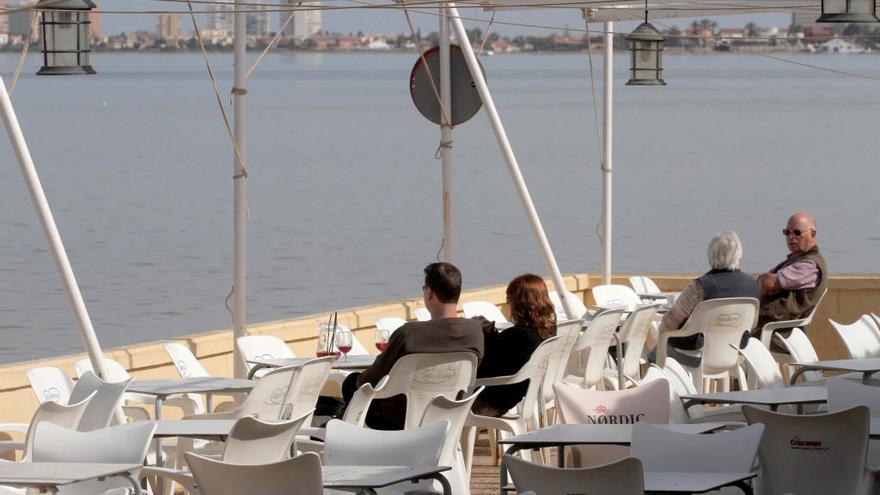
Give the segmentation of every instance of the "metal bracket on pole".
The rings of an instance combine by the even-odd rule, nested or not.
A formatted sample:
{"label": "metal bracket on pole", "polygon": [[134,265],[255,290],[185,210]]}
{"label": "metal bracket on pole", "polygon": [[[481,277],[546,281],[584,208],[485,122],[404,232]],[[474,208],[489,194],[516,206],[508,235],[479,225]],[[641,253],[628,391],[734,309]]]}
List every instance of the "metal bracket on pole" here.
{"label": "metal bracket on pole", "polygon": [[520,199],[533,232],[562,303],[568,318],[573,319],[582,316],[575,313],[570,303],[563,295],[566,289],[557,263],[529,193],[491,95],[456,7],[451,1],[447,6],[450,21],[458,39],[470,72],[483,104],[484,109]]}
{"label": "metal bracket on pole", "polygon": [[97,338],[58,230],[21,129],[5,86],[5,82],[0,77],[0,116],[5,127],[38,216],[54,262],[58,271],[93,369],[103,379],[107,379],[101,348]]}

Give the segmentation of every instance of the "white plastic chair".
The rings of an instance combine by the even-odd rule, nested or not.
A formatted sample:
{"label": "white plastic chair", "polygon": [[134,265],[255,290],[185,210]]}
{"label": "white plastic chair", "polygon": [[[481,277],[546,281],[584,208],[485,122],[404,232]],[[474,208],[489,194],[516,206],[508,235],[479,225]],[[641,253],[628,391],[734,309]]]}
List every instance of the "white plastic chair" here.
{"label": "white plastic chair", "polygon": [[[859,405],[868,407],[871,418],[880,418],[880,391],[876,386],[857,383],[843,378],[835,377],[828,380],[826,385],[828,393],[828,412],[839,412]],[[880,470],[880,441],[871,439],[868,446],[867,464],[868,468],[875,472]]]}
{"label": "white plastic chair", "polygon": [[63,404],[67,404],[70,394],[73,389],[73,382],[69,376],[62,370],[56,367],[47,366],[43,367],[30,368],[26,372],[26,376],[39,402],[53,401]]}
{"label": "white plastic chair", "polygon": [[178,342],[172,342],[164,345],[164,349],[169,356],[181,378],[202,377],[208,377],[212,376],[208,373],[188,347]]}
{"label": "white plastic chair", "polygon": [[22,450],[22,461],[30,461],[32,457],[32,451],[35,427],[42,423],[51,423],[69,429],[77,428],[88,406],[91,396],[81,401],[66,406],[53,401],[47,401],[40,404],[33,415],[29,424],[17,423],[0,423],[0,431],[24,433],[24,441],[0,441],[0,452],[11,450]]}
{"label": "white plastic chair", "polygon": [[[48,422],[43,422],[35,427],[32,460],[36,462],[75,462],[141,464],[146,456],[156,425],[150,422],[137,422],[86,432],[76,431]],[[131,481],[116,477],[109,477],[103,480],[93,480],[60,487],[58,493],[64,495],[93,495],[117,488],[132,488],[132,483],[136,482],[138,472],[133,472]]]}
{"label": "white plastic chair", "polygon": [[684,337],[702,333],[704,338],[700,364],[693,372],[694,382],[700,392],[709,392],[708,383],[710,379],[721,379],[723,392],[729,390],[731,376],[737,377],[739,369],[737,349],[744,333],[754,327],[757,320],[758,300],[751,298],[719,298],[700,302],[696,307],[681,329],[661,333],[658,338],[657,355],[657,364],[662,367],[667,357],[667,348],[669,339],[675,337]]}
{"label": "white plastic chair", "polygon": [[293,458],[269,464],[247,465],[228,463],[192,454],[187,454],[187,460],[202,495],[240,495],[244,494],[263,495],[312,495],[321,494],[323,484],[320,457],[313,453],[307,453]]}
{"label": "white plastic chair", "polygon": [[[562,384],[554,386],[563,422],[567,424],[634,424],[643,421],[664,424],[669,422],[670,413],[669,400],[669,384],[664,380],[657,380],[641,386],[624,390],[603,391],[585,390],[570,385]],[[576,446],[567,450],[571,455],[572,465],[583,467],[601,464],[620,459],[629,455],[629,448],[621,446]]]}
{"label": "white plastic chair", "polygon": [[754,338],[749,338],[748,342],[745,348],[737,350],[744,359],[747,366],[747,380],[749,389],[775,388],[784,387],[787,385],[780,371],[779,364],[774,359],[768,348],[763,345],[760,341]]}
{"label": "white plastic chair", "polygon": [[[643,352],[647,336],[651,328],[651,323],[661,304],[652,304],[639,307],[626,318],[618,334],[618,353],[623,353],[622,364],[623,378],[631,382],[640,378],[640,372]],[[613,376],[613,371],[610,375],[606,372],[606,377],[610,383],[622,388],[617,376]]]}
{"label": "white plastic chair", "polygon": [[[653,369],[659,369],[670,384],[670,395],[676,399],[671,402],[670,414],[671,422],[678,423],[720,422],[735,423],[744,423],[745,419],[741,414],[741,405],[721,406],[706,408],[698,404],[685,410],[680,397],[687,395],[694,395],[699,393],[694,385],[692,377],[686,369],[673,358],[668,357],[662,369],[653,364],[648,373]],[[648,381],[648,374],[643,381]]]}
{"label": "white plastic chair", "polygon": [[806,317],[802,319],[788,320],[783,321],[769,322],[764,325],[761,330],[760,339],[763,345],[769,348],[772,340],[773,334],[778,331],[798,327],[805,329],[811,323],[816,312],[822,301],[827,294],[827,288],[822,294],[816,304]]}
{"label": "white plastic chair", "polygon": [[497,328],[505,328],[513,325],[502,313],[496,305],[485,301],[473,301],[462,304],[464,316],[470,318],[477,316],[481,316],[495,323]]}
{"label": "white plastic chair", "polygon": [[117,411],[119,411],[123,400],[125,390],[133,378],[121,382],[111,383],[103,381],[92,372],[88,370],[79,378],[70,394],[69,401],[73,403],[89,400],[88,405],[76,429],[80,431],[89,431],[104,428],[110,425]]}
{"label": "white plastic chair", "polygon": [[[481,378],[476,380],[476,385],[489,387],[493,386],[510,385],[528,381],[526,394],[517,406],[515,412],[508,411],[502,418],[470,414],[467,420],[467,425],[470,430],[465,439],[471,443],[480,429],[487,429],[490,433],[490,439],[495,437],[497,432],[508,432],[514,435],[522,434],[537,429],[539,425],[539,408],[543,406],[541,389],[548,367],[548,363],[559,341],[560,337],[551,337],[543,342],[535,349],[527,362],[514,375],[506,376]],[[474,445],[470,444],[465,447],[465,452],[472,450]],[[471,470],[471,459],[467,459],[467,471]],[[497,450],[493,444],[493,451],[497,456]],[[530,457],[529,451],[522,451],[526,455]]]}
{"label": "white plastic chair", "polygon": [[397,317],[383,317],[377,319],[375,323],[377,330],[385,330],[389,332],[389,335],[398,329],[398,328],[407,323],[405,319]]}
{"label": "white plastic chair", "polygon": [[658,295],[662,293],[659,288],[653,280],[646,276],[631,276],[627,278],[631,286],[637,294],[641,294]]}
{"label": "white plastic chair", "polygon": [[665,374],[662,369],[653,364],[648,367],[643,377],[634,384],[639,387],[658,380],[664,380],[669,382],[669,403],[670,407],[669,418],[669,422],[673,424],[685,424],[690,422],[690,417],[684,407],[680,397],[685,394],[676,388]]}
{"label": "white plastic chair", "polygon": [[[296,357],[292,350],[284,341],[277,337],[269,335],[248,335],[236,338],[236,346],[247,370],[249,371],[256,365],[246,362],[250,360],[261,359],[269,359],[292,358]],[[264,374],[263,370],[259,370],[256,375],[258,377]]]}
{"label": "white plastic chair", "polygon": [[607,285],[598,285],[592,288],[591,291],[597,307],[612,309],[623,308],[630,313],[643,303],[640,298],[632,288],[622,285],[609,284]]}
{"label": "white plastic chair", "polygon": [[856,359],[880,357],[880,331],[877,326],[877,322],[869,315],[862,315],[860,318],[851,324],[842,324],[830,319],[829,322],[840,338],[849,353],[850,358]]}
{"label": "white plastic chair", "polygon": [[577,385],[583,388],[593,388],[603,385],[604,371],[608,357],[608,351],[624,310],[620,309],[599,312],[581,334],[572,349],[572,365],[568,371],[568,375],[563,378],[565,382]]}
{"label": "white plastic chair", "polygon": [[514,483],[517,492],[521,494],[530,493],[537,495],[566,495],[579,494],[612,495],[644,495],[643,469],[640,460],[631,457],[607,464],[588,468],[556,468],[534,464],[510,455],[504,455],[504,462]]}
{"label": "white plastic chair", "polygon": [[471,394],[459,400],[450,399],[442,395],[436,396],[427,406],[419,426],[423,427],[441,421],[447,421],[449,425],[438,464],[452,466],[452,471],[443,474],[449,482],[453,493],[464,495],[469,494],[469,474],[467,467],[466,459],[472,458],[472,452],[466,452],[462,450],[468,448],[473,444],[468,441],[461,442],[463,428],[475,400],[484,387],[480,387]]}
{"label": "white plastic chair", "polygon": [[[793,362],[806,363],[813,363],[819,361],[818,356],[812,344],[804,332],[798,328],[793,328],[787,338],[780,333],[773,334],[778,343],[787,350]],[[810,382],[818,381],[823,379],[823,373],[813,370],[803,372],[801,375],[805,381]]]}
{"label": "white plastic chair", "polygon": [[[290,411],[282,413],[282,419],[301,416],[303,414],[309,414],[315,409],[320,393],[328,379],[335,359],[332,355],[326,357],[309,360],[298,367],[288,392],[286,401],[291,405]],[[311,421],[311,416],[309,416],[309,424]]]}
{"label": "white plastic chair", "polygon": [[554,384],[563,382],[567,366],[574,347],[583,332],[584,321],[580,319],[557,322],[556,334],[558,340],[549,358],[541,387],[544,405],[539,411],[544,425],[551,425],[556,423],[554,402],[555,396],[552,388]]}
{"label": "white plastic chair", "polygon": [[[433,466],[438,465],[450,423],[444,419],[426,426],[394,431],[373,430],[358,427],[339,420],[331,420],[327,425],[324,453],[324,464],[328,466],[341,465],[357,466],[361,465],[382,466],[396,465]],[[416,485],[409,483],[404,483],[377,490],[378,493],[399,492],[408,492],[420,487],[424,490],[431,490],[432,483],[423,482]]]}
{"label": "white plastic chair", "polygon": [[357,389],[348,403],[342,418],[342,421],[358,426],[363,427],[366,419],[366,413],[377,392],[383,390],[389,378],[386,374],[374,388],[370,383],[366,383]]}
{"label": "white plastic chair", "polygon": [[788,415],[755,408],[747,405],[741,409],[750,424],[761,423],[766,427],[759,449],[760,475],[760,493],[771,494],[823,495],[832,494],[858,494],[868,481],[868,473],[865,469],[870,417],[868,407],[860,406],[835,413],[811,415]]}
{"label": "white plastic chair", "polygon": [[477,356],[470,352],[451,352],[449,353],[419,353],[406,355],[396,361],[389,373],[389,381],[373,398],[378,399],[388,398],[401,394],[406,396],[406,407],[405,428],[411,428],[419,424],[427,406],[438,394],[454,399],[460,391],[468,392],[473,387],[477,368]]}
{"label": "white plastic chair", "polygon": [[432,317],[428,309],[424,307],[420,307],[415,310],[415,314],[417,321],[428,321],[432,319]]}
{"label": "white plastic chair", "polygon": [[[572,318],[581,319],[586,318],[589,312],[581,298],[570,292],[564,290],[563,294],[565,299],[572,308],[575,313]],[[565,310],[561,300],[557,291],[549,291],[549,297],[554,307],[557,321],[564,321],[570,319]]]}
{"label": "white plastic chair", "polygon": [[746,473],[752,471],[764,428],[762,424],[755,424],[724,433],[704,434],[694,434],[677,432],[658,426],[642,422],[633,426],[631,441],[631,455],[641,461],[645,471],[678,473],[689,472],[727,472]]}
{"label": "white plastic chair", "polygon": [[[124,382],[133,378],[125,368],[118,362],[104,356],[104,367],[107,373],[105,380],[111,383]],[[163,401],[163,406],[180,408],[184,414],[192,414],[196,412],[198,407],[193,401],[186,397],[169,397]],[[155,404],[155,396],[145,394],[126,392],[123,399],[128,403],[149,404]],[[78,360],[73,364],[78,377],[82,377],[87,372],[94,372],[90,360],[87,358]],[[137,413],[138,417],[142,417],[147,413]]]}

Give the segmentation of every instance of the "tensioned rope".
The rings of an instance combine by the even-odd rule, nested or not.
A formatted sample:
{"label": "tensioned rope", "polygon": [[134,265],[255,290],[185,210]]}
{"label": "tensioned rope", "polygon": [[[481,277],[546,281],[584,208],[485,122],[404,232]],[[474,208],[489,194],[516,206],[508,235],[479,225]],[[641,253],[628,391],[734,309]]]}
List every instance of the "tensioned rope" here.
{"label": "tensioned rope", "polygon": [[37,11],[33,11],[30,28],[26,40],[23,44],[23,48],[14,72],[9,84],[7,91],[10,97],[11,97],[27,57],[30,44],[30,42],[33,38],[36,27],[39,14]]}
{"label": "tensioned rope", "polygon": [[[245,77],[250,77],[251,74],[262,60],[275,45],[283,34],[285,29],[293,19],[297,11],[293,10],[281,25],[275,35],[270,41],[251,66],[246,72]],[[302,6],[302,2],[299,2],[298,6]]]}
{"label": "tensioned rope", "polygon": [[[604,171],[605,166],[604,159],[604,146],[599,128],[600,126],[598,111],[596,90],[595,75],[593,66],[592,49],[590,39],[590,33],[588,12],[584,9],[583,14],[585,25],[589,72],[591,85],[592,101],[594,120],[597,142],[597,149],[600,166]],[[600,250],[604,248],[604,235],[601,228],[604,221],[604,217],[600,216],[599,222],[595,226],[594,231],[600,244]]]}
{"label": "tensioned rope", "polygon": [[492,14],[488,23],[481,43],[479,48],[478,55],[482,55],[484,53],[484,49],[490,35],[492,26],[494,22],[497,11],[493,9]]}

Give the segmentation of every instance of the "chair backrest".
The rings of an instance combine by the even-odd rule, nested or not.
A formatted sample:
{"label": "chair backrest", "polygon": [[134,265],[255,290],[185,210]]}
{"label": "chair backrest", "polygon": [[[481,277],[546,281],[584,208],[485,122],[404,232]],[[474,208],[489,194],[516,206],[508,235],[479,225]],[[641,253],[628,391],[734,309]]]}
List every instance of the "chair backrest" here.
{"label": "chair backrest", "polygon": [[744,359],[748,368],[748,385],[750,389],[785,387],[787,385],[779,369],[779,365],[773,357],[768,348],[763,345],[758,339],[751,337],[744,349],[736,349]]}
{"label": "chair backrest", "polygon": [[[561,412],[563,424],[633,424],[643,421],[655,423],[668,423],[670,407],[669,396],[669,384],[664,380],[657,380],[634,388],[616,391],[604,391],[586,390],[565,384],[556,384],[557,406]],[[585,467],[607,463],[629,456],[629,448],[621,446],[574,446],[569,449],[572,465]]]}
{"label": "chair backrest", "polygon": [[[126,369],[118,362],[105,356],[103,358],[104,369],[107,371],[107,376],[103,378],[108,382],[122,382],[132,378]],[[85,358],[75,361],[74,367],[78,377],[82,377],[88,371],[94,372],[90,359]]]}
{"label": "chair backrest", "polygon": [[477,316],[483,316],[488,320],[493,321],[496,323],[509,323],[508,319],[504,316],[498,307],[494,304],[483,301],[473,301],[464,303],[462,307],[465,317],[470,318]]}
{"label": "chair backrest", "polygon": [[575,345],[579,339],[583,329],[584,321],[579,319],[564,321],[557,323],[556,336],[559,338],[553,350],[547,363],[547,369],[542,384],[543,400],[547,402],[553,399],[554,395],[552,388],[553,384],[562,382],[570,356]]}
{"label": "chair backrest", "polygon": [[37,408],[32,418],[25,436],[25,444],[23,456],[23,461],[31,460],[33,448],[35,428],[42,423],[51,423],[64,428],[73,429],[77,428],[92,396],[90,396],[81,401],[67,405],[63,405],[53,401],[47,401],[40,404]]}
{"label": "chair backrest", "polygon": [[[32,461],[37,462],[72,462],[140,464],[144,462],[156,425],[146,421],[119,425],[87,432],[77,431],[46,422],[36,426]],[[110,477],[103,480],[92,480],[61,487],[58,493],[62,495],[91,495],[117,488],[131,488],[130,481],[117,477]]]}
{"label": "chair backrest", "polygon": [[880,391],[875,386],[856,383],[843,378],[830,378],[826,384],[828,396],[828,408],[830,412],[835,412],[845,410],[860,405],[868,407],[872,418],[880,417]]}
{"label": "chair backrest", "polygon": [[328,379],[335,359],[333,355],[307,361],[298,367],[299,369],[295,374],[288,395],[287,401],[291,406],[291,410],[283,415],[283,419],[299,417],[304,414],[309,414],[315,409],[320,393]]}
{"label": "chair backrest", "polygon": [[401,394],[406,396],[406,409],[405,428],[410,428],[419,423],[428,404],[438,394],[454,399],[460,391],[469,391],[474,385],[477,366],[477,356],[470,352],[451,352],[449,353],[419,353],[406,355],[396,361],[389,373],[389,380],[386,386],[374,396],[378,399],[386,398]]}
{"label": "chair backrest", "polygon": [[420,307],[415,310],[415,316],[418,321],[428,321],[432,319],[432,317],[428,309],[424,307]]}
{"label": "chair backrest", "polygon": [[227,438],[222,460],[229,463],[240,464],[266,464],[280,461],[289,458],[296,434],[305,422],[311,416],[311,411],[294,419],[285,421],[264,422],[251,416],[240,417],[233,426]]}
{"label": "chair backrest", "polygon": [[346,407],[343,415],[342,420],[350,424],[363,427],[366,419],[366,412],[377,392],[383,389],[389,378],[387,375],[380,379],[374,388],[371,383],[366,383],[356,390]]}
{"label": "chair backrest", "polygon": [[185,458],[202,495],[238,495],[250,493],[296,495],[314,495],[322,493],[323,483],[320,458],[316,453],[306,453],[296,457],[271,464],[253,465],[231,464],[186,452]]}
{"label": "chair backrest", "polygon": [[633,311],[642,303],[640,298],[632,288],[622,285],[609,284],[607,285],[598,285],[592,288],[591,291],[597,306],[614,309],[622,307],[628,311]]}
{"label": "chair backrest", "polygon": [[667,378],[670,382],[670,385],[681,395],[690,395],[699,393],[694,385],[691,374],[674,358],[667,358],[666,362],[662,369]]}
{"label": "chair backrest", "polygon": [[515,456],[505,455],[503,459],[518,493],[532,492],[536,495],[608,494],[621,495],[644,495],[643,464],[637,459],[630,457],[608,464],[587,468],[555,468],[531,463]]}
{"label": "chair backrest", "polygon": [[[682,328],[676,332],[676,336],[684,336],[702,333],[704,337],[701,365],[705,374],[712,374],[726,371],[734,367],[738,362],[738,349],[743,333],[753,328],[757,320],[758,300],[753,298],[720,298],[700,302],[696,307]],[[658,345],[657,363],[662,366],[666,357],[666,345]]]}
{"label": "chair backrest", "polygon": [[647,472],[751,472],[764,429],[763,425],[755,424],[728,432],[702,435],[672,431],[663,427],[646,423],[639,423],[632,428],[631,449],[632,456],[638,458]]}
{"label": "chair backrest", "polygon": [[[794,327],[787,338],[780,333],[775,333],[773,338],[777,340],[783,348],[787,350],[790,355],[793,362],[808,363],[818,362],[819,358],[811,342],[804,332],[800,328]],[[803,372],[802,376],[804,381],[817,381],[823,378],[821,372],[812,370]]]}
{"label": "chair backrest", "polygon": [[200,377],[209,377],[210,375],[199,362],[188,347],[178,342],[164,344],[164,349],[169,356],[181,378]]}
{"label": "chair backrest", "polygon": [[67,404],[73,387],[73,383],[70,377],[62,370],[56,367],[47,366],[31,368],[26,371],[26,376],[39,402],[53,401],[62,404]]}
{"label": "chair backrest", "polygon": [[397,317],[384,317],[376,319],[375,325],[378,330],[386,330],[392,333],[407,322],[405,319]]}
{"label": "chair backrest", "polygon": [[867,407],[861,406],[835,413],[810,415],[788,415],[743,405],[742,411],[749,424],[762,423],[765,429],[759,448],[759,459],[761,467],[761,493],[773,494],[794,493],[801,495],[816,495],[834,493],[858,493],[866,476],[865,467],[869,428],[869,412]]}
{"label": "chair backrest", "polygon": [[236,345],[247,369],[250,370],[254,365],[246,362],[249,360],[258,359],[267,359],[290,358],[296,357],[290,348],[284,341],[277,337],[269,335],[250,335],[240,337],[236,339]]}
{"label": "chair backrest", "polygon": [[842,324],[830,319],[829,322],[843,342],[851,358],[855,359],[880,357],[880,331],[877,327],[877,323],[870,315],[862,315],[860,318],[851,324]]}
{"label": "chair backrest", "polygon": [[623,370],[625,375],[634,378],[639,378],[640,366],[640,362],[646,339],[651,327],[651,323],[661,305],[659,304],[653,304],[640,307],[630,314],[624,322],[619,333],[620,342],[624,345]]}
{"label": "chair backrest", "polygon": [[324,461],[326,465],[372,465],[376,466],[399,465],[430,466],[438,465],[449,425],[447,420],[438,421],[427,426],[401,430],[385,431],[362,428],[337,420],[332,420],[327,424],[324,448]]}
{"label": "chair backrest", "polygon": [[420,428],[441,421],[447,421],[449,425],[443,448],[440,457],[440,464],[451,465],[454,461],[454,456],[466,420],[473,404],[479,394],[485,387],[481,386],[470,395],[459,400],[451,399],[442,395],[437,395],[427,406],[419,424]]}
{"label": "chair backrest", "polygon": [[[570,292],[564,290],[563,296],[575,313],[574,318],[582,318],[588,313],[588,309],[581,298]],[[564,321],[570,319],[565,311],[564,306],[557,291],[549,291],[549,297],[555,309],[557,321]]]}
{"label": "chair backrest", "polygon": [[280,420],[292,411],[292,406],[289,401],[290,389],[293,381],[300,368],[299,366],[275,368],[261,377],[236,411],[236,416],[241,417],[251,415],[266,421]]}
{"label": "chair backrest", "polygon": [[791,320],[777,321],[766,322],[761,330],[761,340],[762,344],[769,348],[773,337],[777,330],[782,330],[797,327],[806,328],[812,321],[816,312],[822,301],[828,292],[827,287],[822,293],[814,306],[804,318]]}
{"label": "chair backrest", "polygon": [[572,350],[584,364],[582,365],[585,388],[591,388],[602,380],[609,349],[615,331],[620,322],[620,318],[624,311],[623,309],[618,309],[599,312],[580,335]]}
{"label": "chair backrest", "polygon": [[120,408],[123,400],[123,394],[133,378],[118,382],[105,382],[90,371],[86,371],[77,381],[70,395],[70,403],[76,403],[90,398],[88,405],[76,429],[83,432],[104,428],[110,425],[114,415]]}
{"label": "chair backrest", "polygon": [[680,424],[689,423],[690,417],[685,409],[680,397],[686,394],[680,392],[673,383],[674,378],[670,379],[662,369],[652,364],[645,373],[643,378],[637,382],[637,386],[642,386],[657,380],[666,380],[669,384],[669,403],[670,407],[669,418],[669,423]]}
{"label": "chair backrest", "polygon": [[630,276],[628,279],[631,287],[639,294],[662,294],[659,288],[651,278],[644,276]]}

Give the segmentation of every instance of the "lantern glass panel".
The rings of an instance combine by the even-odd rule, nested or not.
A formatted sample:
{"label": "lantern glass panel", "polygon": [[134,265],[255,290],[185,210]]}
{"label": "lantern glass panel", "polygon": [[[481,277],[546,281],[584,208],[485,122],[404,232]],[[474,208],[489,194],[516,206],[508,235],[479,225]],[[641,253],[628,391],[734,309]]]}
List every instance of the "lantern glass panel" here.
{"label": "lantern glass panel", "polygon": [[828,14],[843,14],[847,13],[847,0],[823,0],[822,7],[823,5],[823,13]]}
{"label": "lantern glass panel", "polygon": [[60,11],[48,13],[47,19],[49,22],[46,26],[47,65],[55,67],[64,66],[79,66],[76,52],[78,48],[77,42],[78,34],[77,26],[75,23],[76,13]]}
{"label": "lantern glass panel", "polygon": [[635,59],[635,69],[656,69],[657,65],[657,59],[656,42],[642,41],[634,41]]}
{"label": "lantern glass panel", "polygon": [[858,14],[870,14],[874,13],[875,9],[874,0],[867,1],[863,0],[855,0],[850,2],[850,12]]}

